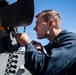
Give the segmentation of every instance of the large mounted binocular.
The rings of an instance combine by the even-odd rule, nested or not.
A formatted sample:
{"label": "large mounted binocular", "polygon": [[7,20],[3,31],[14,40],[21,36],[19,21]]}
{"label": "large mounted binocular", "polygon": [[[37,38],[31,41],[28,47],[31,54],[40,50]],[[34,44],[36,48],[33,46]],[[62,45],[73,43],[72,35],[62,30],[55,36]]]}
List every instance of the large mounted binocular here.
{"label": "large mounted binocular", "polygon": [[31,24],[32,20],[33,20],[34,12],[34,1],[32,0],[17,0],[15,3],[8,5],[0,9],[0,17],[1,25],[4,27],[9,27],[22,26],[26,26],[30,24]]}

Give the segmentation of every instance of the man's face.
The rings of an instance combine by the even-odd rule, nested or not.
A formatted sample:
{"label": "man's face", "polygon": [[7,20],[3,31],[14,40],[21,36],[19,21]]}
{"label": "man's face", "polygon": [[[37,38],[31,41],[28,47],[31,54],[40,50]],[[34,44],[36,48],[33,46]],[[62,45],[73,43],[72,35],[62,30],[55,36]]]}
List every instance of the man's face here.
{"label": "man's face", "polygon": [[39,39],[46,38],[49,27],[47,22],[45,22],[42,16],[43,15],[39,15],[36,22],[36,26],[34,27],[34,31],[35,30],[37,34],[37,38]]}

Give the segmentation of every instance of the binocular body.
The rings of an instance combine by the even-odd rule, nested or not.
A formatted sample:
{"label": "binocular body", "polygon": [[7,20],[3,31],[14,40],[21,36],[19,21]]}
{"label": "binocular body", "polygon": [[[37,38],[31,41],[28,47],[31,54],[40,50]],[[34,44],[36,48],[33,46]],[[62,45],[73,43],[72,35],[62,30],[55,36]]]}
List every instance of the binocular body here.
{"label": "binocular body", "polygon": [[10,27],[21,26],[25,26],[30,25],[33,19],[34,11],[34,1],[32,0],[18,0],[18,1],[12,4],[6,6],[0,9],[0,20],[1,24],[0,25],[4,27]]}

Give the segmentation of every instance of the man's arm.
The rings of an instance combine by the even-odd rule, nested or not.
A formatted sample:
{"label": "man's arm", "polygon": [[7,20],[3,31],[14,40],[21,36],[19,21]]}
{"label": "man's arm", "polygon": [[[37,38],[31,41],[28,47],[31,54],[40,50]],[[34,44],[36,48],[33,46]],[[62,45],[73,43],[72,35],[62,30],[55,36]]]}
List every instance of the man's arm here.
{"label": "man's arm", "polygon": [[[64,73],[73,63],[74,62],[76,61],[75,57],[76,59],[76,44],[75,40],[71,39],[72,38],[66,39],[64,39],[64,42],[62,39],[63,42],[59,44],[61,46],[57,48],[53,48],[50,52],[49,54],[43,54],[36,50],[37,49],[33,46],[35,45],[30,44],[32,43],[30,42],[27,43],[28,40],[26,35],[23,39],[22,34],[20,38],[18,36],[17,40],[19,40],[23,45],[24,43],[25,48],[26,46],[25,59],[25,66],[32,74],[39,75],[53,75],[57,74],[57,73],[61,75],[61,73]],[[21,40],[22,38],[22,42]]]}
{"label": "man's arm", "polygon": [[29,43],[27,46],[27,49],[25,53],[25,67],[29,70],[31,70],[29,71],[33,74],[37,74],[36,75],[39,73],[39,75],[45,75],[58,74],[56,73],[61,74],[66,72],[66,71],[73,63],[74,62],[76,61],[75,59],[76,57],[75,58],[76,52],[76,50],[75,51],[74,47],[76,48],[75,46],[70,45],[72,44],[67,45],[67,47],[63,47],[57,48],[52,49],[52,54],[51,55],[45,54],[44,55],[40,53],[35,49],[33,45]]}

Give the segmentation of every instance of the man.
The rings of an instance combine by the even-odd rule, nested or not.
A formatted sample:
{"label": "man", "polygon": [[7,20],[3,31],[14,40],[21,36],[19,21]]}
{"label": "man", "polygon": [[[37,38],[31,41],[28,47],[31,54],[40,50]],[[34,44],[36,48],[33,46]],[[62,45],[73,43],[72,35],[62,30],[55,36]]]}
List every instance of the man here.
{"label": "man", "polygon": [[[35,25],[34,29],[37,33],[37,38],[40,39],[47,38],[50,42],[49,44],[45,46],[45,48],[47,52],[47,53],[42,52],[43,51],[42,46],[41,48],[41,52],[39,51],[37,49],[37,45],[39,46],[39,43],[38,43],[34,41],[32,42],[34,43],[31,43],[26,33],[24,34],[25,33],[21,34],[16,34],[15,37],[16,35],[16,39],[18,42],[26,47],[25,56],[25,67],[34,75],[76,75],[76,73],[74,69],[73,68],[74,65],[76,60],[76,34],[71,32],[69,32],[66,30],[61,30],[60,25],[60,20],[61,20],[59,15],[56,11],[52,10],[45,10],[43,11],[36,16],[37,20],[36,23],[36,27]],[[41,46],[41,43],[40,45]]]}

